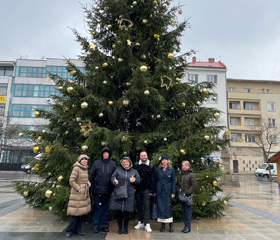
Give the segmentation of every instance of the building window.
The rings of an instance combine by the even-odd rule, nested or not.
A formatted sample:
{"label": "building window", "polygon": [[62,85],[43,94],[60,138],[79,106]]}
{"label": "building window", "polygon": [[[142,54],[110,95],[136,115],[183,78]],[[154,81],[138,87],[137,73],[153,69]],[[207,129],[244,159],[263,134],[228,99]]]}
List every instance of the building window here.
{"label": "building window", "polygon": [[254,126],[255,124],[255,119],[249,118],[245,118],[245,125],[248,126]]}
{"label": "building window", "polygon": [[0,66],[0,76],[12,76],[13,74],[13,69],[15,68],[12,67]]}
{"label": "building window", "polygon": [[269,127],[275,127],[276,125],[276,119],[274,118],[270,118],[268,119],[269,125]]}
{"label": "building window", "polygon": [[16,70],[16,76],[19,77],[45,77],[47,76],[46,72],[46,68],[42,67],[30,67],[22,66],[18,66]]}
{"label": "building window", "polygon": [[238,134],[236,133],[231,133],[231,141],[234,142],[238,142]]}
{"label": "building window", "polygon": [[265,89],[262,89],[262,93],[265,93]]}
{"label": "building window", "polygon": [[217,84],[217,75],[207,75],[207,82],[211,82],[215,84]]}
{"label": "building window", "polygon": [[188,82],[194,82],[198,83],[198,74],[188,74]]}
{"label": "building window", "polygon": [[253,103],[246,103],[245,101],[244,105],[244,109],[247,110],[253,110],[254,108],[254,107]]}
{"label": "building window", "polygon": [[247,93],[250,93],[251,91],[251,89],[249,88],[244,88],[243,91]]}
{"label": "building window", "polygon": [[235,117],[231,117],[230,120],[230,124],[233,125],[237,125],[237,118]]}
{"label": "building window", "polygon": [[18,117],[31,118],[35,118],[35,116],[34,114],[36,110],[34,109],[42,109],[46,111],[50,111],[50,105],[40,105],[22,104],[12,104],[11,115],[13,117]]}
{"label": "building window", "polygon": [[235,92],[236,90],[236,88],[234,87],[229,87],[228,90],[228,92]]}
{"label": "building window", "polygon": [[[70,74],[71,73],[67,71],[67,67],[65,66],[47,66],[47,72],[54,74],[56,74],[61,77],[64,78],[74,79],[73,78]],[[85,73],[85,68],[83,67],[77,67],[79,71],[82,71],[80,72]]]}
{"label": "building window", "polygon": [[267,105],[267,110],[270,111],[275,111],[275,103],[273,102],[268,102]]}
{"label": "building window", "polygon": [[255,142],[255,135],[249,134],[245,134],[245,141],[248,142]]}
{"label": "building window", "polygon": [[230,102],[229,104],[229,108],[232,109],[240,109],[240,103],[238,102]]}
{"label": "building window", "polygon": [[274,144],[278,143],[277,142],[277,136],[275,135],[270,135],[269,138],[269,143]]}
{"label": "building window", "polygon": [[62,93],[58,90],[57,89],[55,85],[41,85],[23,84],[15,84],[14,91],[14,96],[17,97],[50,97],[51,95],[55,95],[62,96]]}
{"label": "building window", "polygon": [[0,96],[6,96],[7,92],[7,87],[1,87],[0,85]]}
{"label": "building window", "polygon": [[0,104],[0,116],[4,116],[5,110],[5,104]]}
{"label": "building window", "polygon": [[269,94],[270,93],[269,89],[266,89],[266,93]]}

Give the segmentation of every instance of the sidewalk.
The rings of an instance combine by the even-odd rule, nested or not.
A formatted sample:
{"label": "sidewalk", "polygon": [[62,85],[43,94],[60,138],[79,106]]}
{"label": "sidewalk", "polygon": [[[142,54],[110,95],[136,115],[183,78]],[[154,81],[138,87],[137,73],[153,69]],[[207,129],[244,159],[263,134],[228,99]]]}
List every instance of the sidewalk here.
{"label": "sidewalk", "polygon": [[[172,234],[167,231],[163,233],[159,233],[160,224],[155,221],[151,221],[152,233],[148,233],[143,230],[136,230],[132,227],[137,224],[137,220],[131,220],[129,226],[129,235],[121,235],[117,234],[117,224],[114,219],[110,224],[110,232],[107,234],[101,232],[97,234],[93,233],[91,223],[84,223],[82,228],[86,235],[82,237],[73,236],[71,239],[100,239],[115,240],[119,239],[123,240],[158,239],[178,240],[183,239],[213,239],[217,240],[222,239],[250,239],[254,240],[259,239],[279,239],[280,231],[280,194],[277,182],[270,183],[267,181],[259,181],[255,176],[235,175],[233,180],[240,181],[240,187],[224,186],[224,193],[229,193],[233,195],[232,199],[229,203],[229,208],[224,212],[225,216],[218,218],[209,218],[192,221],[192,228],[191,232],[187,234],[183,234],[180,230],[184,227],[182,222],[175,222],[174,227],[175,231]],[[9,179],[21,179],[21,177],[27,178],[27,176],[14,173],[12,177],[7,173],[0,172],[0,239],[67,239],[65,236],[65,228],[69,222],[63,222],[49,211],[41,211],[23,205],[22,198],[13,190]]]}

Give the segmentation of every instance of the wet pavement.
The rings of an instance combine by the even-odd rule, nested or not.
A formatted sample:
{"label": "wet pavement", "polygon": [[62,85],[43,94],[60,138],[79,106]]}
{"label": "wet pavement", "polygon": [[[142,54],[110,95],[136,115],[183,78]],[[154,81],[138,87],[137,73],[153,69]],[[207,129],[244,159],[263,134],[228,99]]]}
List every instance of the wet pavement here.
{"label": "wet pavement", "polygon": [[[100,239],[115,240],[119,239],[123,240],[136,239],[134,240],[147,239],[164,239],[173,240],[190,239],[194,240],[203,239],[213,239],[217,240],[222,239],[262,239],[279,239],[280,233],[280,190],[276,181],[271,183],[266,179],[259,179],[252,175],[233,175],[233,180],[239,183],[240,187],[235,184],[223,186],[225,194],[231,194],[232,198],[228,204],[228,209],[224,212],[225,216],[218,218],[205,218],[192,221],[192,229],[190,233],[185,234],[180,231],[183,227],[183,222],[175,222],[174,227],[175,231],[172,233],[167,232],[159,233],[160,224],[155,221],[151,221],[152,233],[148,233],[143,230],[136,230],[132,227],[137,224],[137,220],[131,220],[129,224],[129,234],[125,235],[121,235],[117,234],[117,225],[114,219],[110,225],[110,232],[107,234],[101,232],[97,234],[92,233],[92,223],[84,223],[82,228],[86,235],[82,237],[74,236],[70,239]],[[55,216],[49,211],[38,210],[24,205],[22,197],[16,193],[12,187],[11,180],[24,180],[40,181],[37,175],[27,175],[21,172],[0,172],[0,239],[28,239],[32,240],[39,239],[67,239],[65,236],[65,229],[68,223]]]}

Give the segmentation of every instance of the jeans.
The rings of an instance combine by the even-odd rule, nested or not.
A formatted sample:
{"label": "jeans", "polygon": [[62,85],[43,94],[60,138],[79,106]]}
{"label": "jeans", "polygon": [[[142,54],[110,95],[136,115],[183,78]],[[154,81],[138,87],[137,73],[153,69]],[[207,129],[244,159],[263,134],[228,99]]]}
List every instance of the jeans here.
{"label": "jeans", "polygon": [[182,204],[183,211],[183,215],[185,227],[188,227],[186,228],[191,229],[191,215],[192,205],[190,206],[188,206],[184,204]]}
{"label": "jeans", "polygon": [[66,233],[74,233],[74,234],[82,232],[81,231],[81,227],[82,221],[81,216],[71,216],[69,224],[66,229]]}
{"label": "jeans", "polygon": [[94,194],[95,201],[94,210],[93,221],[93,225],[97,225],[97,227],[100,223],[100,218],[101,220],[101,226],[108,226],[108,206],[110,198],[110,195],[108,194],[98,195],[100,194]]}
{"label": "jeans", "polygon": [[147,189],[143,190],[140,190],[136,191],[136,197],[137,209],[138,221],[139,221],[145,225],[148,223],[149,223],[150,215],[150,201],[149,190]]}

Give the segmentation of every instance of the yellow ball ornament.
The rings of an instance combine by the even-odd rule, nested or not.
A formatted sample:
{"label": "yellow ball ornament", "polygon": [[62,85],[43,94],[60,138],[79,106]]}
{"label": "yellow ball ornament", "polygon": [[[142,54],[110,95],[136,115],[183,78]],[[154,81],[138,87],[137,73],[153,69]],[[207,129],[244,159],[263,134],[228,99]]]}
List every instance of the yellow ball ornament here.
{"label": "yellow ball ornament", "polygon": [[104,62],[102,65],[102,66],[104,69],[108,68],[109,64],[108,66],[108,63]]}
{"label": "yellow ball ornament", "polygon": [[29,193],[28,191],[24,191],[23,194],[24,197],[26,197],[30,194]]}
{"label": "yellow ball ornament", "polygon": [[19,133],[18,135],[19,137],[23,137],[24,134],[23,133]]}
{"label": "yellow ball ornament", "polygon": [[36,164],[34,167],[35,171],[39,171],[40,169],[40,164]]}
{"label": "yellow ball ornament", "polygon": [[180,154],[185,155],[186,155],[186,150],[184,149],[180,149]]}
{"label": "yellow ball ornament", "polygon": [[58,178],[58,182],[62,182],[64,179],[64,178],[61,174]]}
{"label": "yellow ball ornament", "polygon": [[205,135],[204,138],[207,142],[210,138],[208,135]]}
{"label": "yellow ball ornament", "polygon": [[173,60],[175,56],[174,55],[173,53],[168,53],[167,57],[169,60]]}
{"label": "yellow ball ornament", "polygon": [[147,72],[148,69],[146,65],[145,67],[144,65],[140,67],[140,71],[143,72]]}
{"label": "yellow ball ornament", "polygon": [[72,76],[76,76],[77,73],[76,70],[72,70],[71,72],[70,70],[70,75]]}
{"label": "yellow ball ornament", "polygon": [[47,153],[51,153],[53,150],[54,149],[50,146],[46,146],[45,149],[46,154]]}
{"label": "yellow ball ornament", "polygon": [[148,22],[148,20],[144,19],[142,21],[143,24],[147,24]]}
{"label": "yellow ball ornament", "polygon": [[212,184],[214,187],[218,186],[218,183],[215,179]]}
{"label": "yellow ball ornament", "polygon": [[111,29],[112,27],[112,25],[110,24],[106,26],[108,27],[106,28]]}
{"label": "yellow ball ornament", "polygon": [[155,0],[153,2],[154,7],[155,6],[158,5],[158,2]]}
{"label": "yellow ball ornament", "polygon": [[87,145],[83,145],[81,148],[83,152],[84,151],[88,150],[88,146]]}
{"label": "yellow ball ornament", "polygon": [[113,101],[109,100],[111,101],[108,101],[108,103],[111,107],[113,105]]}
{"label": "yellow ball ornament", "polygon": [[50,190],[48,190],[45,192],[45,195],[47,198],[51,198],[53,194],[54,193]]}
{"label": "yellow ball ornament", "polygon": [[35,146],[34,148],[33,146],[33,151],[34,153],[38,153],[40,151],[40,147],[39,146]]}
{"label": "yellow ball ornament", "polygon": [[129,100],[123,100],[122,104],[125,106],[128,106],[129,104]]}
{"label": "yellow ball ornament", "polygon": [[74,89],[71,85],[70,87],[67,87],[67,91],[68,93],[72,93]]}
{"label": "yellow ball ornament", "polygon": [[86,109],[88,107],[88,103],[87,102],[83,102],[81,105],[82,110],[83,109]]}
{"label": "yellow ball ornament", "polygon": [[58,90],[62,91],[60,90],[63,90],[63,88],[64,87],[60,86],[59,85]]}
{"label": "yellow ball ornament", "polygon": [[154,38],[157,39],[159,38],[159,35],[158,34],[154,34]]}
{"label": "yellow ball ornament", "polygon": [[34,113],[35,117],[40,117],[41,115],[42,114],[38,111],[37,111]]}
{"label": "yellow ball ornament", "polygon": [[197,106],[201,106],[203,104],[199,101],[197,101],[196,104]]}
{"label": "yellow ball ornament", "polygon": [[216,112],[217,113],[213,113],[215,114],[213,115],[215,119],[221,118],[220,117],[220,113]]}
{"label": "yellow ball ornament", "polygon": [[202,91],[203,94],[208,94],[209,90],[207,88],[203,88]]}

